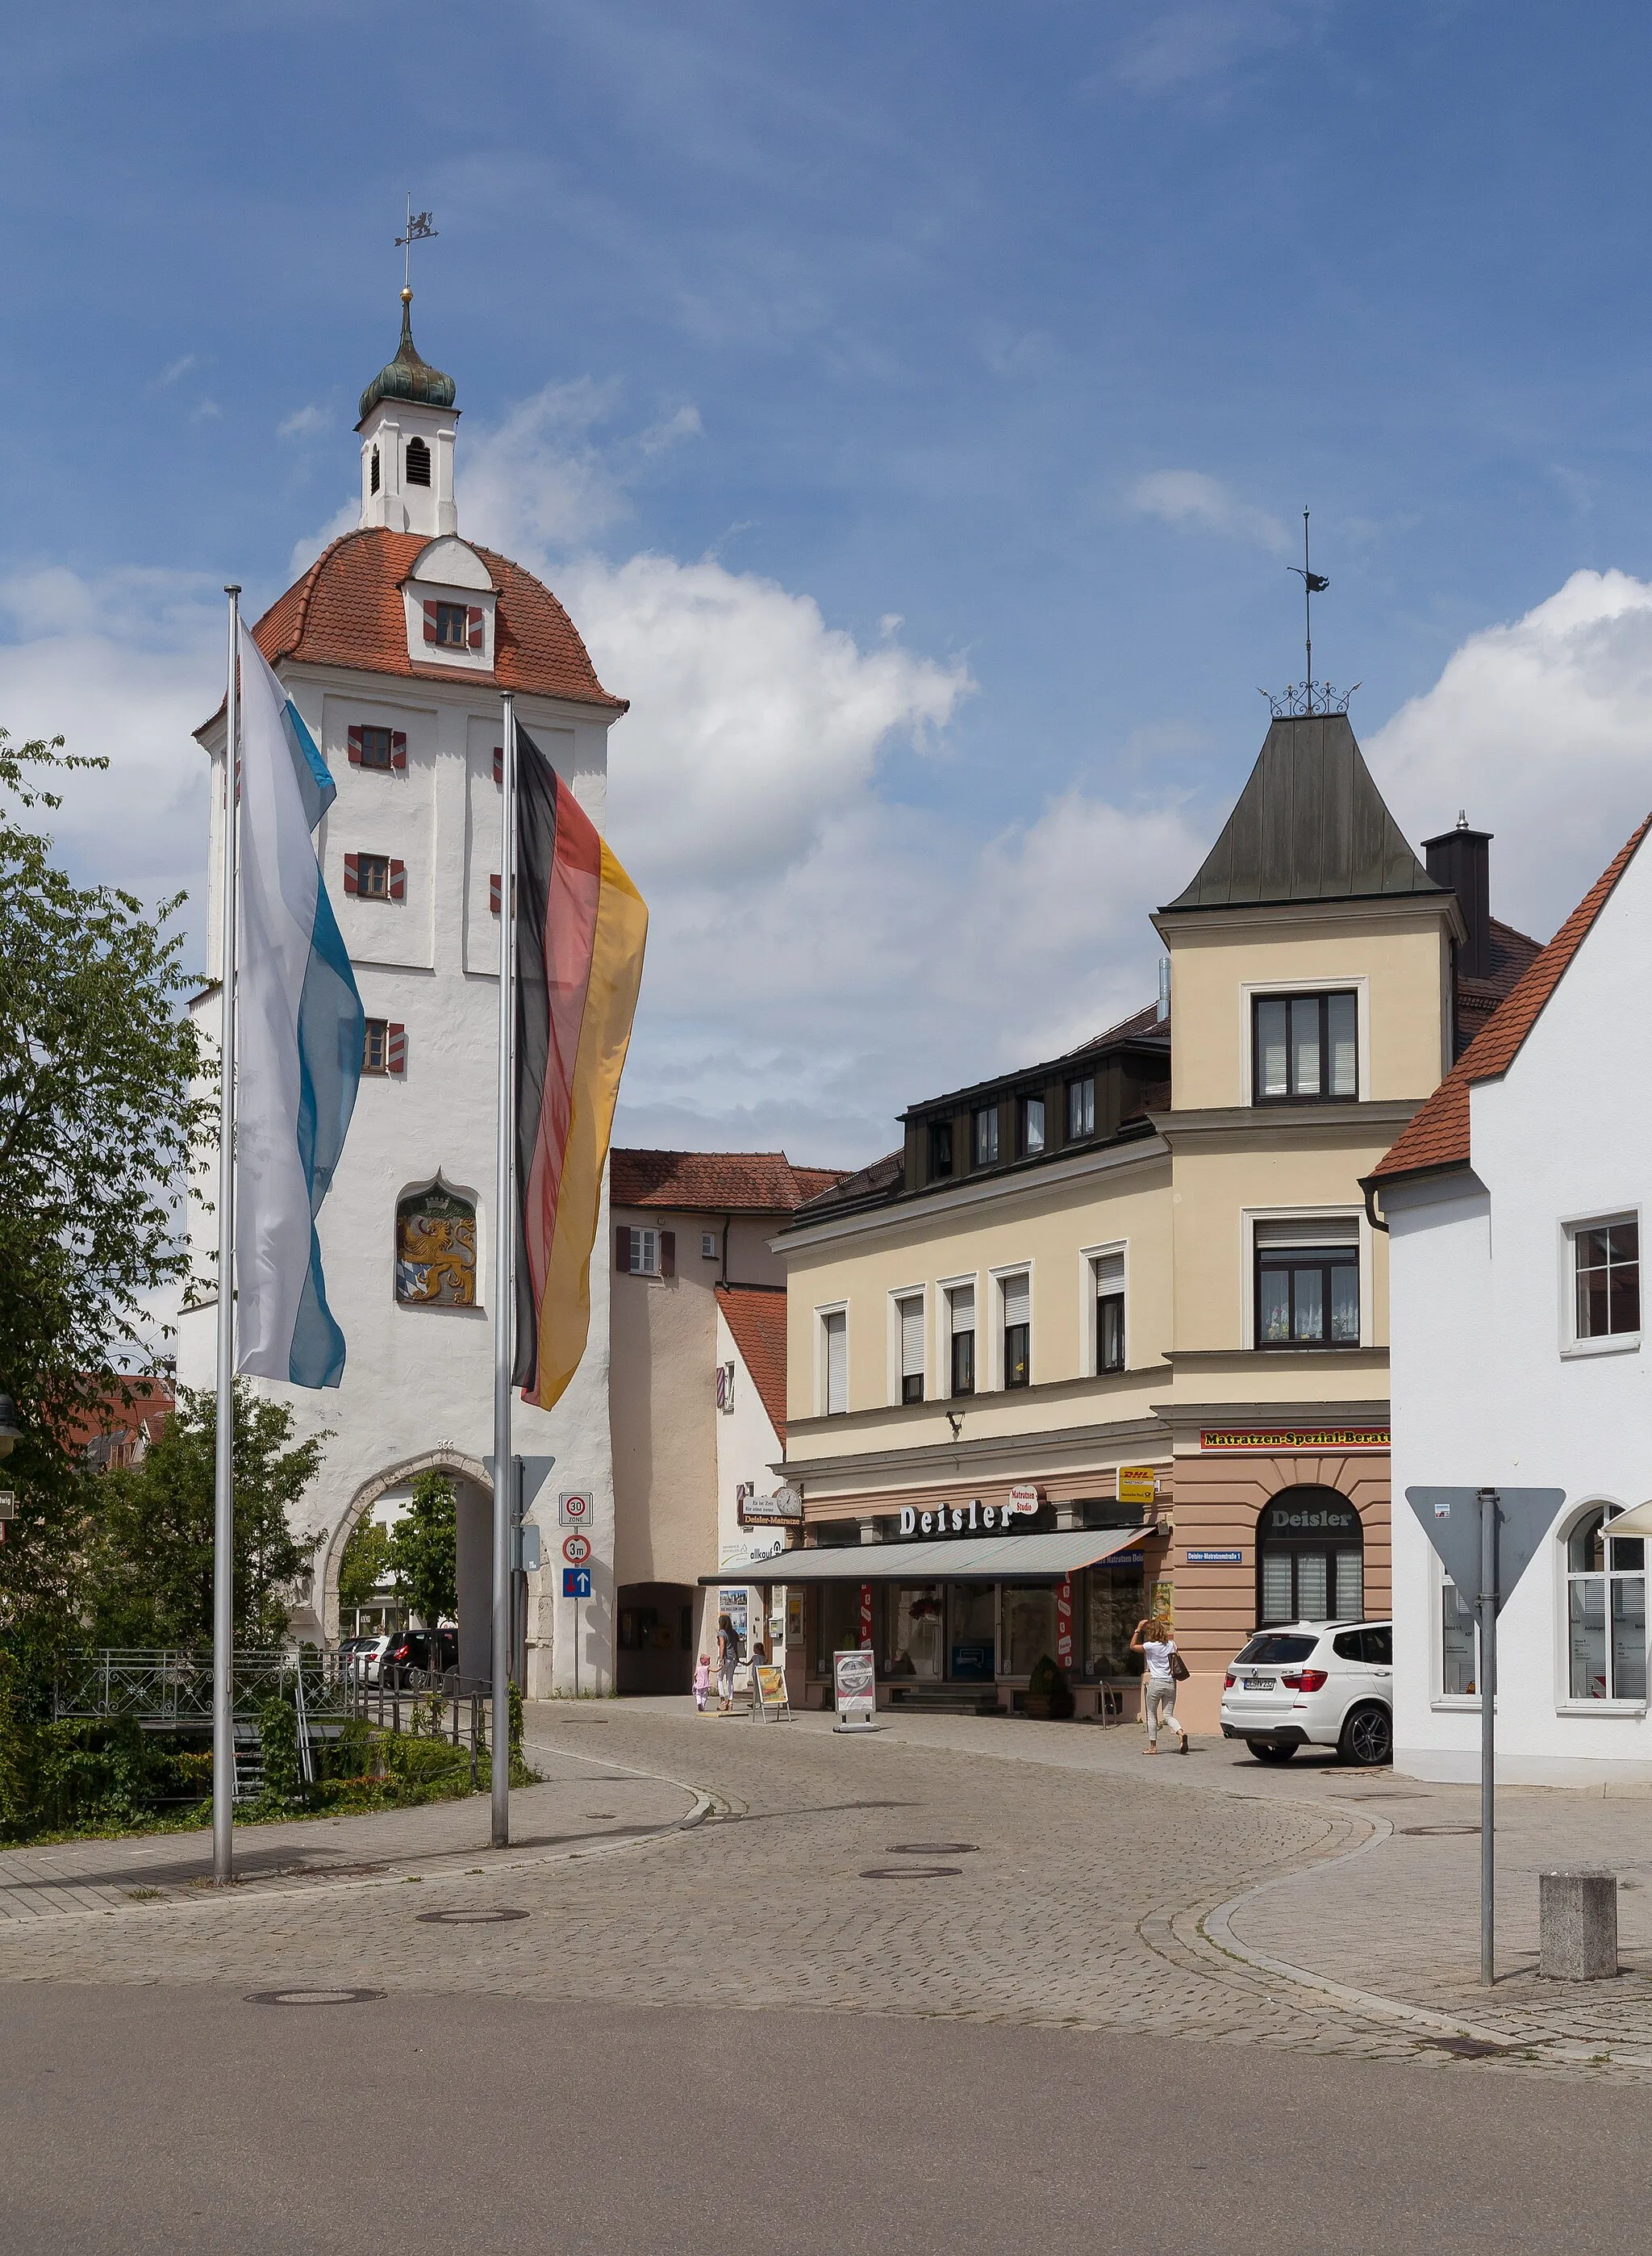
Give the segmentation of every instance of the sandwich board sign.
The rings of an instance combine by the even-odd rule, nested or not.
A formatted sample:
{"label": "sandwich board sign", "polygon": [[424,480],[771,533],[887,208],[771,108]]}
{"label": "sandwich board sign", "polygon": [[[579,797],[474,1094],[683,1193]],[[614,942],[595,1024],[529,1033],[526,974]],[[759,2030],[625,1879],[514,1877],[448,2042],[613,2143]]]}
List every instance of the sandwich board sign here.
{"label": "sandwich board sign", "polygon": [[871,1649],[861,1648],[833,1653],[833,1677],[837,1718],[833,1729],[840,1731],[863,1731],[876,1729],[875,1657]]}
{"label": "sandwich board sign", "polygon": [[1479,1620],[1478,1680],[1481,1720],[1481,1983],[1490,1986],[1495,1980],[1494,1934],[1494,1722],[1497,1685],[1497,1617],[1564,1505],[1563,1489],[1414,1485],[1404,1491],[1413,1512],[1462,1599],[1475,1604]]}

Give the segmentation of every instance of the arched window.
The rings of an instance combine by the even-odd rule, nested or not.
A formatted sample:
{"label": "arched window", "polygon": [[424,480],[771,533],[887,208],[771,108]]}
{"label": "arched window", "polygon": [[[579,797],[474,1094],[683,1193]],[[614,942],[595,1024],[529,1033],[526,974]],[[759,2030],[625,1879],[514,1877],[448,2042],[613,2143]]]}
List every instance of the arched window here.
{"label": "arched window", "polygon": [[379,490],[381,476],[379,451],[376,444],[371,452],[369,471],[369,492],[376,493]]}
{"label": "arched window", "polygon": [[1257,1527],[1257,1623],[1259,1627],[1294,1621],[1360,1620],[1364,1613],[1362,1526],[1357,1508],[1339,1492],[1327,1488],[1304,1485],[1283,1491],[1262,1509]]}
{"label": "arched window", "polygon": [[426,1308],[470,1308],[475,1306],[476,1216],[475,1203],[446,1185],[439,1175],[434,1181],[405,1195],[397,1204],[396,1221],[396,1298],[402,1305]]}
{"label": "arched window", "polygon": [[406,483],[429,488],[431,482],[431,458],[428,448],[422,439],[415,437],[408,442],[405,469]]}
{"label": "arched window", "polygon": [[1640,1537],[1611,1538],[1609,1523],[1620,1507],[1602,1504],[1588,1510],[1566,1538],[1568,1695],[1571,1701],[1616,1700],[1643,1702],[1647,1696],[1647,1632],[1645,1543]]}

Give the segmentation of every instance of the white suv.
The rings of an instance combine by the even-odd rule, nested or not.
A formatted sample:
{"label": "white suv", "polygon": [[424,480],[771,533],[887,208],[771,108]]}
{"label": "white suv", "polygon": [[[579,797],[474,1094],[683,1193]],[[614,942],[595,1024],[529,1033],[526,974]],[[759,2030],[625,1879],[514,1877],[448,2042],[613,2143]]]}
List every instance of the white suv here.
{"label": "white suv", "polygon": [[1244,1740],[1253,1756],[1262,1761],[1284,1763],[1304,1744],[1337,1749],[1345,1759],[1365,1766],[1387,1763],[1392,1755],[1392,1623],[1297,1623],[1260,1631],[1248,1644],[1227,1670],[1220,1713],[1223,1736]]}

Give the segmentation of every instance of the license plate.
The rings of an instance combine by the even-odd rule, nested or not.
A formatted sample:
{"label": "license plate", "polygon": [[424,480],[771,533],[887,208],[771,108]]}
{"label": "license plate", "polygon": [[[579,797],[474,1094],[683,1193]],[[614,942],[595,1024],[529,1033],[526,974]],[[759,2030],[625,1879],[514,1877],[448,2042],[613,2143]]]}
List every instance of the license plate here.
{"label": "license plate", "polygon": [[1271,1677],[1257,1676],[1248,1676],[1243,1679],[1243,1688],[1248,1691],[1271,1691],[1276,1688],[1276,1680]]}

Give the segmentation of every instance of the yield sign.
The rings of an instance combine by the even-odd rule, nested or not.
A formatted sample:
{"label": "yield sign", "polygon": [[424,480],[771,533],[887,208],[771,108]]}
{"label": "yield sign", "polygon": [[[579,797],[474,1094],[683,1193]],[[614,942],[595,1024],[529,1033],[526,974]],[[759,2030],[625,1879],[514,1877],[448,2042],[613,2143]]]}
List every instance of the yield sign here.
{"label": "yield sign", "polygon": [[1557,1488],[1488,1488],[1411,1486],[1405,1491],[1408,1501],[1463,1601],[1473,1608],[1481,1593],[1481,1555],[1480,1497],[1495,1495],[1498,1513],[1495,1604],[1500,1612],[1564,1504],[1565,1491]]}

